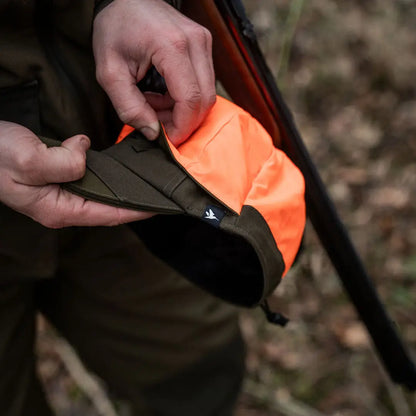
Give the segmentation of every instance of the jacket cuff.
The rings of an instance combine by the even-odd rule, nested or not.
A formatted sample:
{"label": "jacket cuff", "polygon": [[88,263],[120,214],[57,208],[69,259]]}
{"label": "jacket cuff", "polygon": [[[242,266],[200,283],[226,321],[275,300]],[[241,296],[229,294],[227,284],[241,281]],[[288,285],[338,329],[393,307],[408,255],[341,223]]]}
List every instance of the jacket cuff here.
{"label": "jacket cuff", "polygon": [[114,0],[95,0],[94,15],[95,16],[103,9]]}
{"label": "jacket cuff", "polygon": [[182,2],[182,0],[165,0],[165,2],[166,2],[177,9],[180,10]]}

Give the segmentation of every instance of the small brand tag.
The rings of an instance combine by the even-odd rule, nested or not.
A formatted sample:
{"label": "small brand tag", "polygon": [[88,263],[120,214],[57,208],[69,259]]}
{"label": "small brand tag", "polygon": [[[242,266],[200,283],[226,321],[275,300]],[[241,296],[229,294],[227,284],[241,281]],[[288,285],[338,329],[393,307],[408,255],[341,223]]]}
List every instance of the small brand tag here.
{"label": "small brand tag", "polygon": [[221,222],[225,215],[225,211],[220,208],[216,206],[210,205],[208,205],[205,209],[202,219],[214,226],[219,227]]}

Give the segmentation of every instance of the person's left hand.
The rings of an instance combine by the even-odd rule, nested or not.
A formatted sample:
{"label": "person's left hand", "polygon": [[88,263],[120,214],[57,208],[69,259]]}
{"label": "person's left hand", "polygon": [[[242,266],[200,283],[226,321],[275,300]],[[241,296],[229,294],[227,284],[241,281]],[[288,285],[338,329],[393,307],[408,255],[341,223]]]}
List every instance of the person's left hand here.
{"label": "person's left hand", "polygon": [[20,125],[0,120],[0,201],[14,210],[27,216],[49,228],[61,228],[71,226],[112,226],[124,223],[146,219],[154,215],[153,213],[136,211],[110,206],[92,201],[88,201],[61,188],[60,183],[67,182],[79,179],[85,174],[86,164],[86,152],[90,145],[90,139],[83,135],[77,135],[69,138],[63,142],[61,146],[48,148],[32,131]]}
{"label": "person's left hand", "polygon": [[[156,138],[159,131],[158,119],[163,122],[170,140],[176,145],[184,141],[198,126],[216,100],[215,78],[212,60],[212,40],[209,31],[186,17],[161,0],[115,0],[97,14],[94,22],[93,37],[93,47],[96,64],[97,79],[110,98],[120,118],[123,122],[141,130],[144,135],[150,139]],[[168,91],[164,96],[156,94],[142,94],[136,85],[144,76],[152,64],[165,79]]]}

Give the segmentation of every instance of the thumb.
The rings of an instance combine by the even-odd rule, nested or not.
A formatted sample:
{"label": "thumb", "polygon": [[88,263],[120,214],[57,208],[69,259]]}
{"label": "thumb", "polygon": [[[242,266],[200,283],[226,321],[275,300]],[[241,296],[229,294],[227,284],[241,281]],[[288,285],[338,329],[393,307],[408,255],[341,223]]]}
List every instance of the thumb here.
{"label": "thumb", "polygon": [[30,156],[28,157],[21,182],[28,185],[43,185],[51,183],[57,183],[66,182],[79,179],[85,174],[86,164],[86,152],[90,145],[90,141],[88,137],[84,135],[76,135],[62,142],[61,146],[53,147],[47,147],[41,142],[33,149]]}

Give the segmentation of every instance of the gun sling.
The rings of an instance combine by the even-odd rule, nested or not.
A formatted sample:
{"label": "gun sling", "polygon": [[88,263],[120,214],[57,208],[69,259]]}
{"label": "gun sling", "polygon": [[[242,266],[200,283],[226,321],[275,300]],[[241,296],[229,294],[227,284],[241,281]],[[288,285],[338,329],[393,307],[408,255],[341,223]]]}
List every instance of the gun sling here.
{"label": "gun sling", "polygon": [[227,92],[235,102],[259,120],[272,137],[276,146],[282,148],[303,173],[306,184],[306,201],[308,215],[319,237],[321,242],[338,274],[344,287],[369,333],[380,358],[393,381],[404,385],[410,390],[416,390],[416,368],[384,307],[342,222],[309,155],[290,113],[280,93],[257,42],[253,28],[246,16],[240,0],[202,0],[184,2],[184,12],[210,30],[213,36],[214,63],[217,75]]}

